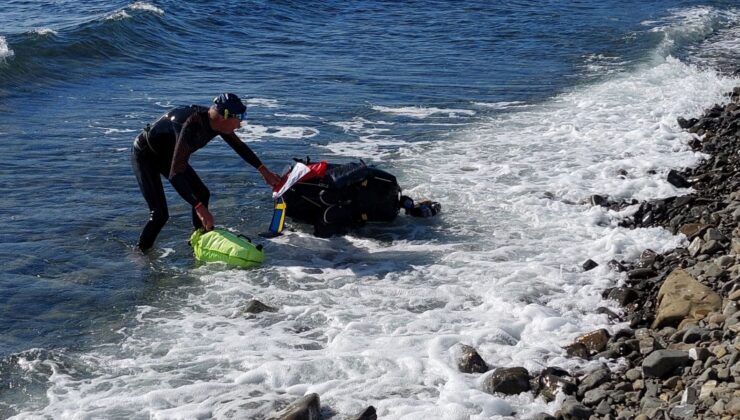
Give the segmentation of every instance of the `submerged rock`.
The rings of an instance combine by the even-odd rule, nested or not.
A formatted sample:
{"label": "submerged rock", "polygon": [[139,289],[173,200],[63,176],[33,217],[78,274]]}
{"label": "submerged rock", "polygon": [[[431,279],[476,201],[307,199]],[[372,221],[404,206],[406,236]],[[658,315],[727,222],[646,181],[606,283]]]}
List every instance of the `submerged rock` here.
{"label": "submerged rock", "polygon": [[272,419],[281,420],[320,420],[320,399],[318,394],[314,393],[307,395],[291,404],[279,413]]}
{"label": "submerged rock", "polygon": [[252,299],[241,312],[249,314],[255,314],[263,312],[277,312],[278,309],[267,305],[259,301],[260,300]]}

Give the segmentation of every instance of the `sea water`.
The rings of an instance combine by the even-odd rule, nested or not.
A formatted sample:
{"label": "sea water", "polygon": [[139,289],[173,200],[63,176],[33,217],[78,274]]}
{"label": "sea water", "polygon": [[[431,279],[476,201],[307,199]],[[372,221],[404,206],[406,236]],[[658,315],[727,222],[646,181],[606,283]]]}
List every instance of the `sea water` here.
{"label": "sea water", "polygon": [[[562,348],[585,331],[622,328],[595,311],[603,306],[619,313],[616,303],[602,300],[600,292],[625,280],[605,267],[609,259],[635,259],[645,247],[660,252],[686,243],[684,238],[659,229],[628,230],[617,226],[633,209],[616,212],[586,204],[592,194],[639,200],[688,193],[665,182],[667,171],[694,165],[703,157],[686,146],[693,136],[679,129],[675,118],[697,116],[738,84],[740,9],[730,1],[582,2],[384,2],[44,1],[9,0],[0,10],[0,138],[3,143],[0,274],[0,418],[264,418],[307,393],[318,392],[326,418],[346,418],[373,404],[380,418],[407,419],[525,418],[539,412],[555,412],[563,397],[550,403],[526,393],[511,397],[483,392],[485,375],[462,374],[455,366],[460,344],[473,345],[492,368],[522,366],[535,373],[548,366],[584,371],[601,363],[566,358]],[[440,201],[443,214],[424,220],[401,216],[391,224],[367,226],[346,236],[322,239],[311,236],[311,227],[293,224],[283,237],[262,241],[268,258],[263,267],[249,271],[195,263],[186,242],[191,228],[189,207],[166,185],[171,217],[150,254],[142,255],[132,249],[148,214],[130,167],[130,145],[140,129],[176,104],[205,104],[222,91],[236,92],[248,102],[248,120],[237,134],[277,173],[299,156],[339,163],[362,159],[396,175],[406,195]],[[190,160],[210,189],[216,224],[256,237],[271,221],[272,200],[260,176],[217,138]],[[247,316],[242,310],[252,298],[280,309],[276,312]],[[580,265],[590,257],[601,266],[584,273]]]}

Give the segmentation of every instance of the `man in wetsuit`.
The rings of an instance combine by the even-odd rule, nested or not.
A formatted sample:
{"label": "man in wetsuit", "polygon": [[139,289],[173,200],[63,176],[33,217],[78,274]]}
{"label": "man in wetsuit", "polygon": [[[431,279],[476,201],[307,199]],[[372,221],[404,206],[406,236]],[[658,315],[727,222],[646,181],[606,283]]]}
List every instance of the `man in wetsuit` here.
{"label": "man in wetsuit", "polygon": [[167,177],[175,189],[192,207],[193,224],[195,228],[213,229],[214,219],[208,209],[210,193],[188,162],[190,155],[207,144],[215,136],[220,135],[240,157],[259,171],[266,183],[272,186],[280,182],[280,177],[269,170],[265,166],[247,145],[242,142],[234,132],[240,125],[245,115],[246,107],[236,94],[224,93],[214,99],[214,104],[209,108],[193,105],[174,108],[150,125],[135,139],[132,151],[132,166],[142,193],[149,207],[149,219],[140,236],[137,246],[143,251],[148,250],[153,244],[158,234],[169,218],[165,195],[160,175]]}

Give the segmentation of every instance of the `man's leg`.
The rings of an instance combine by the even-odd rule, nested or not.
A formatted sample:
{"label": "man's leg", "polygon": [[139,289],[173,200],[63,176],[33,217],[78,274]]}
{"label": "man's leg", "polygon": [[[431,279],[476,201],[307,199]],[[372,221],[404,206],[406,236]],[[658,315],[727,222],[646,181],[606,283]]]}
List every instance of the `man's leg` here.
{"label": "man's leg", "polygon": [[145,226],[140,236],[138,243],[138,247],[143,251],[148,250],[153,244],[158,234],[166,223],[169,217],[165,194],[160,176],[160,171],[156,168],[156,163],[147,158],[148,151],[140,151],[134,148],[132,152],[132,167],[137,179],[138,184],[150,210],[149,220]]}
{"label": "man's leg", "polygon": [[[189,164],[184,173],[186,179],[199,201],[207,208],[209,203],[210,193],[208,189],[191,166]],[[192,211],[192,220],[194,228],[197,229],[202,227],[202,223],[200,219],[197,215],[194,209]]]}

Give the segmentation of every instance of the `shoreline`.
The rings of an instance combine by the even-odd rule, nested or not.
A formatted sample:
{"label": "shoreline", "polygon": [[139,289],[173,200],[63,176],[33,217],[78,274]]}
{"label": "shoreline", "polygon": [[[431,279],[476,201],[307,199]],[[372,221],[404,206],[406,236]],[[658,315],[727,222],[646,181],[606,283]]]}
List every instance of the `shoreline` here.
{"label": "shoreline", "polygon": [[[623,307],[629,327],[610,336],[604,329],[579,336],[573,345],[566,347],[569,356],[593,360],[620,361],[623,367],[613,372],[605,366],[582,376],[567,374],[559,377],[560,389],[569,395],[555,416],[540,414],[535,418],[580,419],[731,419],[740,417],[740,341],[736,338],[740,325],[740,227],[740,86],[731,92],[725,105],[715,105],[698,118],[678,119],[679,126],[695,135],[689,146],[708,155],[698,166],[681,171],[669,171],[667,181],[679,188],[693,187],[694,191],[687,195],[650,200],[639,203],[611,203],[602,197],[592,196],[592,204],[616,210],[635,210],[619,224],[627,228],[661,227],[686,236],[690,245],[659,254],[649,249],[644,250],[637,261],[610,261],[610,269],[625,273],[622,285],[604,290],[602,297],[616,301]],[[584,265],[584,271],[593,268],[596,264],[589,260]]]}
{"label": "shoreline", "polygon": [[[598,308],[615,322],[629,322],[629,327],[610,334],[605,328],[578,336],[574,343],[563,348],[568,356],[603,362],[600,368],[585,372],[569,372],[553,366],[533,375],[522,367],[494,367],[487,364],[474,348],[460,343],[456,348],[457,367],[463,373],[480,374],[483,391],[493,394],[514,395],[528,391],[548,402],[562,399],[561,407],[554,414],[538,413],[532,419],[589,419],[593,420],[702,419],[729,420],[740,417],[740,341],[736,338],[740,327],[740,104],[740,87],[736,87],[724,105],[714,105],[698,118],[678,118],[679,126],[695,135],[689,146],[710,156],[693,168],[669,172],[666,179],[676,187],[695,189],[691,194],[637,202],[611,202],[605,197],[593,195],[590,204],[629,214],[619,225],[627,228],[662,227],[686,236],[691,244],[660,254],[646,248],[637,261],[609,261],[612,270],[624,273],[619,285],[602,291],[602,298],[617,301],[624,310],[624,317],[604,308]],[[270,418],[287,419],[319,419],[321,410],[319,394],[309,394],[290,404]],[[349,418],[357,420],[377,419],[374,406],[368,406],[365,410]],[[595,268],[598,264],[589,259],[582,265],[585,271]],[[611,370],[606,363],[618,362],[616,370]]]}

